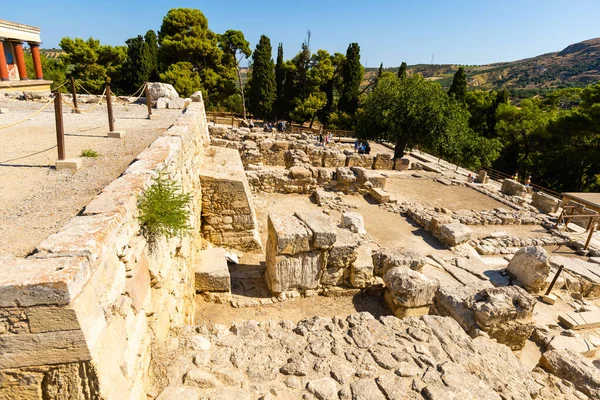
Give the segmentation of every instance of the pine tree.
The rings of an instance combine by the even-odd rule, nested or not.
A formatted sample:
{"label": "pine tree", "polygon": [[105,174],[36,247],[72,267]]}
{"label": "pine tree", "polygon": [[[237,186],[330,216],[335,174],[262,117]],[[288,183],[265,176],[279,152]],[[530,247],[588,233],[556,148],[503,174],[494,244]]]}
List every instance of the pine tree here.
{"label": "pine tree", "polygon": [[399,66],[398,74],[398,78],[403,79],[407,76],[407,66],[406,62],[402,62],[400,68]]}
{"label": "pine tree", "polygon": [[453,97],[459,101],[464,102],[467,90],[467,81],[466,74],[463,67],[460,67],[453,77],[453,81],[448,91],[448,95]]}
{"label": "pine tree", "polygon": [[359,88],[363,74],[363,68],[360,62],[360,46],[356,43],[351,43],[348,47],[346,55],[346,61],[344,64],[342,73],[343,77],[343,86],[338,105],[339,111],[350,115],[354,115],[358,107],[358,100]]}
{"label": "pine tree", "polygon": [[158,39],[156,34],[153,30],[149,30],[145,35],[144,40],[147,45],[147,58],[148,68],[150,73],[148,79],[150,81],[158,81]]}
{"label": "pine tree", "polygon": [[125,81],[121,86],[126,90],[132,92],[139,88],[144,82],[150,79],[152,66],[150,60],[149,48],[143,36],[139,35],[136,37],[126,40],[127,50],[127,58],[125,62]]}
{"label": "pine tree", "polygon": [[281,42],[278,47],[277,59],[275,69],[276,93],[275,110],[277,117],[283,117],[285,113],[284,98],[284,85],[286,76],[286,72],[284,64],[283,53],[283,46]]}
{"label": "pine tree", "polygon": [[261,35],[260,39],[252,56],[252,68],[249,92],[248,97],[250,103],[249,108],[253,114],[257,117],[265,119],[272,117],[273,113],[273,107],[276,95],[276,87],[274,63],[271,57],[272,49],[270,40],[266,35]]}

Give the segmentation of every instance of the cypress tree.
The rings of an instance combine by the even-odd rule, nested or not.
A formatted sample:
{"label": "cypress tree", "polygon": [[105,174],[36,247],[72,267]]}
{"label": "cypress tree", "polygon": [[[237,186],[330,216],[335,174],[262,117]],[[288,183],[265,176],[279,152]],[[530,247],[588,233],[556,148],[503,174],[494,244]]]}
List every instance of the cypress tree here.
{"label": "cypress tree", "polygon": [[376,87],[380,79],[383,72],[383,63],[381,63],[378,72],[378,74],[375,81],[374,87]]}
{"label": "cypress tree", "polygon": [[453,97],[459,101],[464,102],[467,90],[467,81],[466,74],[463,67],[460,67],[453,77],[453,81],[448,91],[448,95]]}
{"label": "cypress tree", "polygon": [[147,45],[147,58],[148,68],[150,73],[148,77],[148,81],[156,81],[159,79],[158,74],[158,39],[156,34],[153,30],[149,30],[145,35],[144,40]]}
{"label": "cypress tree", "polygon": [[400,68],[399,66],[398,74],[398,78],[403,79],[407,76],[407,66],[406,62],[402,62]]}
{"label": "cypress tree", "polygon": [[275,69],[276,91],[275,111],[278,117],[284,116],[285,111],[284,102],[284,87],[286,72],[284,64],[283,53],[283,46],[280,42],[278,46],[277,59]]}
{"label": "cypress tree", "polygon": [[261,35],[260,39],[252,56],[252,68],[250,86],[248,94],[248,98],[250,102],[249,108],[256,117],[266,119],[272,117],[273,113],[273,107],[276,95],[276,87],[274,63],[271,57],[272,49],[270,40],[266,35]]}
{"label": "cypress tree", "polygon": [[358,101],[359,87],[362,80],[363,72],[363,68],[360,62],[360,46],[356,43],[351,43],[348,47],[346,55],[346,60],[343,66],[342,74],[343,78],[343,85],[338,105],[339,111],[347,113],[349,115],[354,115],[358,107]]}

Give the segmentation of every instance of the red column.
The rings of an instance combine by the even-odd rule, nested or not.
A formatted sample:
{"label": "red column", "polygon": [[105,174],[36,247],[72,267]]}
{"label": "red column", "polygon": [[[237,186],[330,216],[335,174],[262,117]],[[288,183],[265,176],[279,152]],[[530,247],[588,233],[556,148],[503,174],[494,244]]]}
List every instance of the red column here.
{"label": "red column", "polygon": [[35,43],[29,42],[29,45],[31,49],[33,62],[35,71],[36,79],[39,80],[43,80],[43,74],[41,61],[39,47],[39,43]]}
{"label": "red column", "polygon": [[14,45],[16,62],[20,78],[20,80],[28,80],[25,61],[24,54],[21,42],[14,42],[13,45]]}
{"label": "red column", "polygon": [[1,39],[0,42],[0,80],[3,81],[8,81],[8,72],[7,63],[4,51],[3,41]]}

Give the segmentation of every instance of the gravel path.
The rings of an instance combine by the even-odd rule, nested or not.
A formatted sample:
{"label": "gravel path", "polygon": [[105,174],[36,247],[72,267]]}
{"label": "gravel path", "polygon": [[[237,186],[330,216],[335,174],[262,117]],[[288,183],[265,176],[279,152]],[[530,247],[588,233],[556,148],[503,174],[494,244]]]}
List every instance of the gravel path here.
{"label": "gravel path", "polygon": [[[123,139],[107,138],[108,126],[107,110],[105,104],[88,113],[74,114],[67,106],[63,106],[66,154],[67,158],[79,157],[83,149],[92,149],[101,155],[96,158],[83,158],[83,168],[74,173],[70,171],[56,171],[54,167],[57,157],[54,106],[50,106],[32,118],[16,126],[0,130],[0,248],[0,255],[26,256],[47,236],[57,231],[109,183],[118,177],[142,150],[154,141],[181,114],[181,110],[153,110],[160,118],[148,121],[146,107],[142,105],[130,105],[126,107],[114,104],[115,129],[127,131]],[[25,118],[42,107],[45,103],[0,99],[0,108],[9,110],[6,114],[0,114],[0,127]],[[88,109],[94,105],[82,104],[79,108]]]}

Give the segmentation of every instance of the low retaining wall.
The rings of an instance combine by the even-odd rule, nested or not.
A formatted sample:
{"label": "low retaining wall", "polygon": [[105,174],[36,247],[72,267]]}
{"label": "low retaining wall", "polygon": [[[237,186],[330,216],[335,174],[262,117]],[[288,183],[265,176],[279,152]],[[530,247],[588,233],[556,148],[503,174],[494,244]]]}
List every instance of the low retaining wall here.
{"label": "low retaining wall", "polygon": [[[205,145],[209,142],[204,105],[200,102],[191,104],[173,125],[135,159],[123,175],[109,185],[91,201],[82,213],[72,219],[57,233],[44,240],[33,255],[25,259],[0,259],[0,366],[0,399],[138,399],[146,397],[150,381],[156,378],[158,371],[150,368],[153,348],[165,342],[173,330],[194,321],[194,269],[195,245],[200,223],[201,196],[199,170]],[[137,220],[137,197],[150,183],[158,170],[182,184],[184,192],[194,194],[191,203],[193,233],[183,238],[161,239],[150,251]]]}

